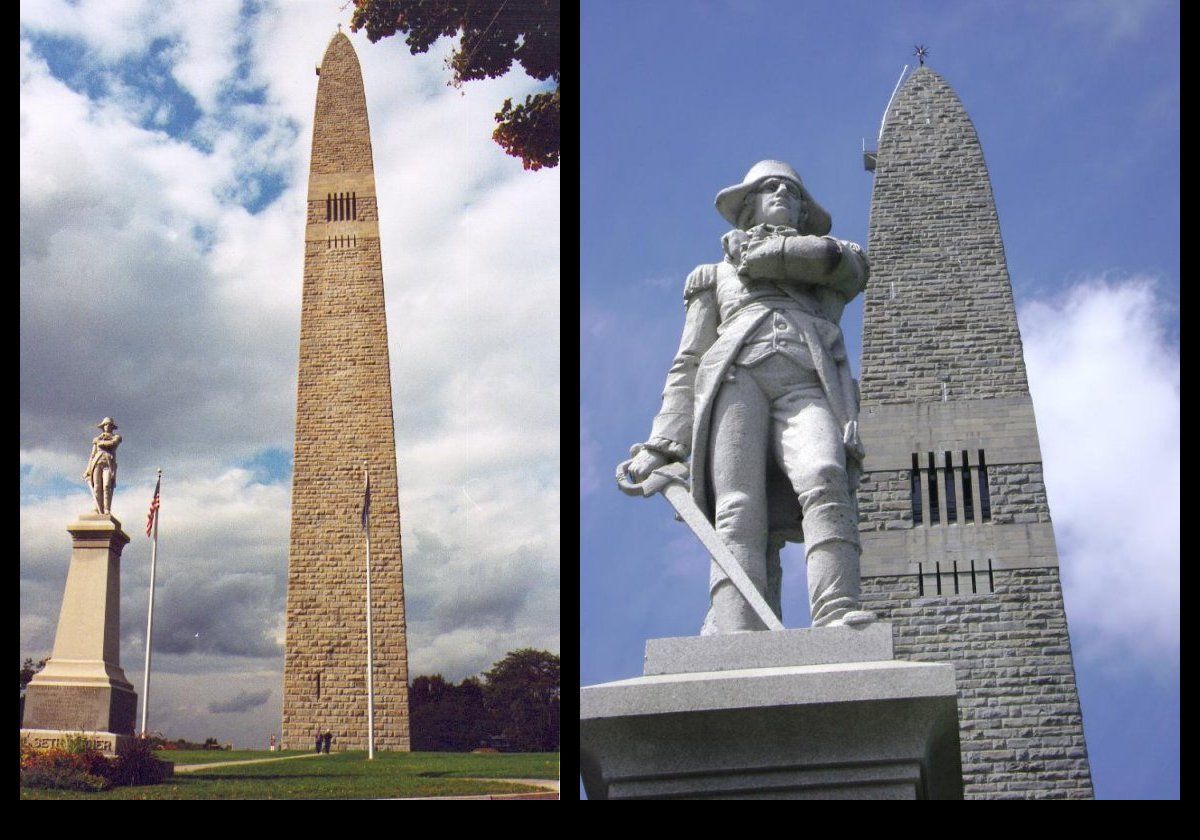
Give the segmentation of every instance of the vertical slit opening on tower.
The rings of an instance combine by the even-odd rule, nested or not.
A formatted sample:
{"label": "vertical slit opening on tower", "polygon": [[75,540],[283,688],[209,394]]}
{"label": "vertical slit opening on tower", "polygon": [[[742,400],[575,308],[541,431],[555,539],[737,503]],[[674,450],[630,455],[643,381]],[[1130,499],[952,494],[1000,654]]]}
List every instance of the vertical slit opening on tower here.
{"label": "vertical slit opening on tower", "polygon": [[930,501],[929,508],[929,520],[931,525],[935,525],[940,523],[940,508],[938,496],[937,477],[937,472],[934,452],[927,452],[928,470],[928,484]]}
{"label": "vertical slit opening on tower", "polygon": [[915,525],[919,525],[923,523],[923,516],[921,494],[920,472],[919,459],[917,453],[912,453],[912,466],[910,474],[910,485],[913,519]]}
{"label": "vertical slit opening on tower", "polygon": [[952,453],[949,451],[945,451],[944,456],[946,504],[947,512],[946,520],[947,524],[953,523],[958,521],[955,485],[954,469],[952,459]]}
{"label": "vertical slit opening on tower", "polygon": [[994,574],[992,560],[990,557],[988,560],[988,574],[989,592],[994,592]]}
{"label": "vertical slit opening on tower", "polygon": [[980,498],[980,510],[982,521],[987,522],[991,520],[990,496],[987,469],[983,448],[977,451],[978,463],[979,494]]}
{"label": "vertical slit opening on tower", "polygon": [[923,567],[922,563],[918,562],[918,580],[919,596],[924,596],[925,592],[924,582]]}
{"label": "vertical slit opening on tower", "polygon": [[356,192],[351,192],[351,211],[350,218],[353,220],[357,220]]}
{"label": "vertical slit opening on tower", "polygon": [[974,558],[970,562],[971,575],[972,591],[973,594],[977,594],[977,589],[976,572]]}
{"label": "vertical slit opening on tower", "polygon": [[960,588],[958,571],[957,566],[957,560],[953,561],[954,583],[954,591],[956,595],[960,593]]}
{"label": "vertical slit opening on tower", "polygon": [[326,220],[327,222],[332,220],[332,194],[327,194],[326,207]]}
{"label": "vertical slit opening on tower", "polygon": [[973,498],[971,488],[968,453],[966,449],[961,451],[962,463],[963,516],[963,521],[968,523],[974,521]]}
{"label": "vertical slit opening on tower", "polygon": [[938,595],[942,595],[942,588],[940,572],[940,561],[936,561],[935,564],[936,586],[936,590]]}

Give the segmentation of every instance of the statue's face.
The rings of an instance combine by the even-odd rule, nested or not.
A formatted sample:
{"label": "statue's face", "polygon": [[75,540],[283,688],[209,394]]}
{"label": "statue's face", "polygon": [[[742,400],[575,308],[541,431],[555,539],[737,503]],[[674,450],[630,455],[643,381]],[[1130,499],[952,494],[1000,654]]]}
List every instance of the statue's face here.
{"label": "statue's face", "polygon": [[764,182],[755,195],[755,224],[768,224],[794,227],[798,225],[803,207],[803,198],[798,186],[789,180],[782,178],[772,178]]}

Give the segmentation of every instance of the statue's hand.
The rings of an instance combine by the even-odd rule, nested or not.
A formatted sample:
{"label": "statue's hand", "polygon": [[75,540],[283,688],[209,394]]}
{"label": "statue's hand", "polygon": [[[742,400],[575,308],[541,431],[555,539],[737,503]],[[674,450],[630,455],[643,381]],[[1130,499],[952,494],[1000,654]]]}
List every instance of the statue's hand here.
{"label": "statue's hand", "polygon": [[668,463],[670,459],[662,453],[655,450],[643,448],[631,461],[628,468],[628,472],[634,483],[640,483],[646,480],[652,472]]}
{"label": "statue's hand", "polygon": [[761,239],[753,239],[743,247],[738,271],[740,275],[754,279],[779,279],[783,277],[783,237],[775,236]]}
{"label": "statue's hand", "polygon": [[844,431],[843,439],[847,455],[856,460],[861,462],[865,455],[865,451],[860,439],[856,420],[847,421]]}

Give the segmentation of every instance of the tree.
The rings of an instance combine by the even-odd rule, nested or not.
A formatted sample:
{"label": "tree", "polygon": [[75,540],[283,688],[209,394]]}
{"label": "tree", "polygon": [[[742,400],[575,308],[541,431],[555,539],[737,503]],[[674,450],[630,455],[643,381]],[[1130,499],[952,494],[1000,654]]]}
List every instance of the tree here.
{"label": "tree", "polygon": [[[468,81],[502,76],[509,71],[514,60],[520,63],[528,75],[537,80],[560,82],[560,31],[559,0],[356,0],[351,25],[353,32],[365,28],[371,43],[401,32],[412,55],[423,53],[440,37],[461,35],[461,41],[446,63],[453,72],[451,84],[457,87]],[[508,98],[494,118],[498,124],[492,137],[509,154],[522,159],[525,170],[557,167],[560,155],[560,94],[557,85],[553,91],[525,97],[525,102],[514,106]]]}
{"label": "tree", "polygon": [[506,738],[513,748],[519,751],[550,751],[559,749],[560,681],[560,658],[545,651],[522,649],[508,654],[485,673],[485,697],[494,727]]}
{"label": "tree", "polygon": [[42,659],[35,663],[31,658],[26,658],[22,664],[20,674],[20,690],[23,692],[36,673],[43,669],[47,661],[46,659]]}
{"label": "tree", "polygon": [[44,658],[35,663],[31,658],[26,658],[21,666],[20,675],[20,719],[22,727],[23,725],[23,715],[25,695],[26,688],[36,673],[43,669],[48,659]]}
{"label": "tree", "polygon": [[485,715],[482,687],[477,677],[466,678],[459,686],[446,682],[440,674],[432,676],[420,676],[414,679],[409,691],[411,747],[416,751],[468,751],[478,746],[483,738],[485,727]]}

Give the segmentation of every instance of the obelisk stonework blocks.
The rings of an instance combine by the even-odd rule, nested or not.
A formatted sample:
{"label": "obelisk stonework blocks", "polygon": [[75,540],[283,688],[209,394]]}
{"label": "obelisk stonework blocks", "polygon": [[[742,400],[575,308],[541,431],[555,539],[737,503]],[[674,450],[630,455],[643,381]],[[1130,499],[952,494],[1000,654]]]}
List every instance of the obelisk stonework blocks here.
{"label": "obelisk stonework blocks", "polygon": [[869,235],[871,278],[865,293],[860,429],[868,453],[859,498],[864,606],[896,626],[896,656],[917,661],[954,663],[959,694],[965,798],[1091,798],[1093,794],[1059,574],[1057,551],[1042,474],[1042,459],[998,218],[980,142],[963,106],[946,81],[925,66],[907,78],[886,115],[876,160]]}
{"label": "obelisk stonework blocks", "polygon": [[367,744],[365,536],[360,526],[364,467],[371,476],[372,605],[374,648],[375,745],[384,750],[408,750],[407,654],[396,457],[382,269],[371,144],[361,72],[350,40],[341,32],[332,39],[320,66],[307,211],[289,564],[284,694],[283,748],[311,749],[317,731],[333,733],[332,749],[365,749]]}

